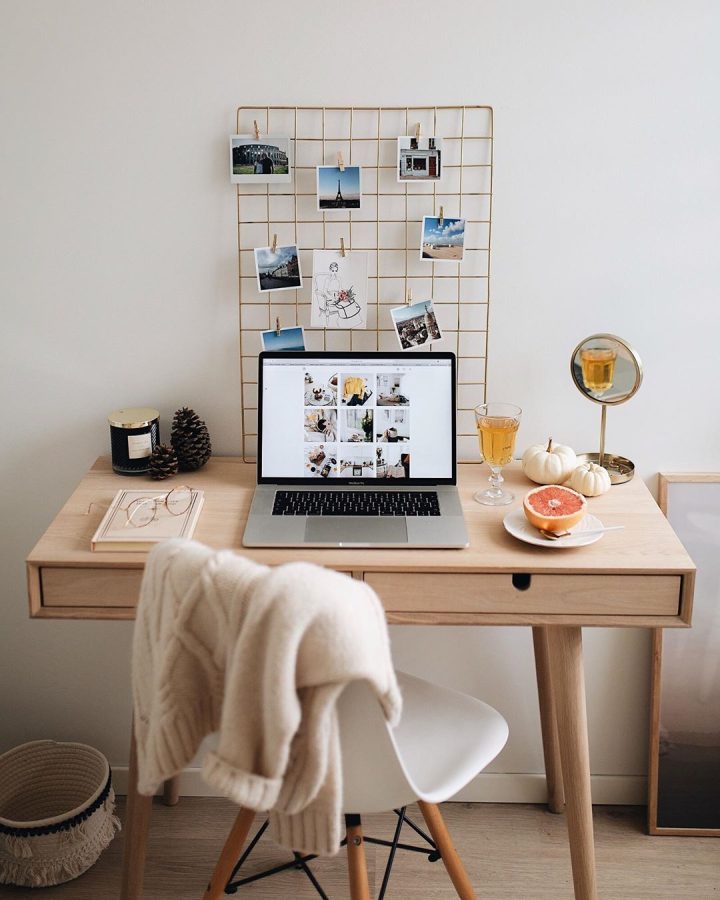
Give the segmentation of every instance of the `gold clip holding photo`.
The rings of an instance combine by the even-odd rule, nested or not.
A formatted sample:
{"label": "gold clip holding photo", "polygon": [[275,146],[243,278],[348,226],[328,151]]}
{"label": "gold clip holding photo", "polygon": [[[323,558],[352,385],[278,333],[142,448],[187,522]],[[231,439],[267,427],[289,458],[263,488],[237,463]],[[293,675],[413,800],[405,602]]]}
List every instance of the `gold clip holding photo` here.
{"label": "gold clip holding photo", "polygon": [[407,290],[406,305],[411,305],[412,303],[412,290],[413,289],[409,288]]}
{"label": "gold clip holding photo", "polygon": [[341,173],[345,171],[345,166],[343,158],[342,152],[338,151],[337,156],[337,165]]}
{"label": "gold clip holding photo", "polygon": [[254,128],[255,140],[259,141],[260,139],[260,135],[259,128],[257,120],[254,120]]}
{"label": "gold clip holding photo", "polygon": [[279,317],[276,317],[275,330],[276,336],[280,337],[280,322]]}
{"label": "gold clip holding photo", "polygon": [[272,249],[272,254],[276,253],[277,247],[277,234],[273,234]]}
{"label": "gold clip holding photo", "polygon": [[415,138],[416,142],[419,141],[420,137],[421,124],[418,122],[415,127]]}
{"label": "gold clip holding photo", "polygon": [[346,252],[344,239],[342,236],[340,239],[340,254],[343,258],[344,257],[346,256]]}
{"label": "gold clip holding photo", "polygon": [[440,208],[438,220],[439,220],[439,226],[442,227],[444,220],[444,210],[442,205],[441,204]]}

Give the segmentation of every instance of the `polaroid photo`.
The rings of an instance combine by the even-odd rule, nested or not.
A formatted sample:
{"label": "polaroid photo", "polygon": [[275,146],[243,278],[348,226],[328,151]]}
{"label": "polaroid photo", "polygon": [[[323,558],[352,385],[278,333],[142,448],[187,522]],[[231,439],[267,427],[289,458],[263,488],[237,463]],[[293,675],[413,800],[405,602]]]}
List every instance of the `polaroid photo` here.
{"label": "polaroid photo", "polygon": [[279,330],[273,329],[261,332],[262,349],[268,351],[305,351],[304,331],[302,327],[287,327]]}
{"label": "polaroid photo", "polygon": [[357,166],[345,166],[342,171],[339,166],[317,166],[317,209],[321,211],[347,209],[360,209],[362,196],[361,189],[361,168]]}
{"label": "polaroid photo", "polygon": [[455,262],[462,261],[464,253],[465,227],[465,219],[445,217],[441,220],[434,216],[423,216],[420,256],[421,260],[440,262],[444,261]]}
{"label": "polaroid photo", "polygon": [[442,138],[428,137],[400,136],[397,140],[398,144],[397,161],[397,182],[418,181],[440,181],[442,173]]}
{"label": "polaroid photo", "polygon": [[367,280],[368,258],[366,251],[346,251],[345,257],[339,251],[327,250],[313,250],[313,282],[311,308],[311,326],[332,329],[366,328],[367,318]]}
{"label": "polaroid photo", "polygon": [[258,288],[260,292],[277,291],[296,289],[302,287],[302,280],[298,250],[296,245],[274,248],[270,247],[256,248],[254,250]]}
{"label": "polaroid photo", "polygon": [[410,477],[410,464],[411,456],[410,449],[407,444],[397,444],[391,443],[376,446],[376,477],[380,479],[405,479]]}
{"label": "polaroid photo", "polygon": [[407,350],[441,340],[442,336],[436,319],[432,300],[425,300],[408,305],[392,308],[390,311],[393,323],[402,349]]}
{"label": "polaroid photo", "polygon": [[230,139],[230,167],[232,183],[291,183],[290,137],[286,136],[272,135],[261,136],[259,140],[252,135],[232,135]]}
{"label": "polaroid photo", "polygon": [[322,444],[309,444],[305,446],[304,453],[304,467],[306,477],[324,478],[337,477],[338,473],[337,456],[337,449],[335,445]]}

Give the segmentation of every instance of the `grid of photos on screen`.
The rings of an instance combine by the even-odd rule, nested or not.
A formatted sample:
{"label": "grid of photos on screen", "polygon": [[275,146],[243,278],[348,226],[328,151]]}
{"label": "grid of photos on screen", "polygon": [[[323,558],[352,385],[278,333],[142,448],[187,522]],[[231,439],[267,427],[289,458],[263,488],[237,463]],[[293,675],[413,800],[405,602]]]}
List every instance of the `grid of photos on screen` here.
{"label": "grid of photos on screen", "polygon": [[411,404],[406,385],[406,375],[402,373],[372,373],[341,370],[328,376],[326,369],[308,367],[304,374],[304,476],[323,479],[352,478],[405,479],[411,477]]}

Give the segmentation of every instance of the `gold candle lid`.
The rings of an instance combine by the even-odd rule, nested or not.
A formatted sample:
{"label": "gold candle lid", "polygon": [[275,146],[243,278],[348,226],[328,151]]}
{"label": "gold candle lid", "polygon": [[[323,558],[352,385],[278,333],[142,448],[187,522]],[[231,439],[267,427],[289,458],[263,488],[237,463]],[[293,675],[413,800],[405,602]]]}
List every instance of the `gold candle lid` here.
{"label": "gold candle lid", "polygon": [[153,408],[147,407],[135,407],[131,408],[122,408],[111,413],[108,417],[108,421],[112,426],[116,427],[133,429],[150,426],[153,421],[159,418],[159,411]]}

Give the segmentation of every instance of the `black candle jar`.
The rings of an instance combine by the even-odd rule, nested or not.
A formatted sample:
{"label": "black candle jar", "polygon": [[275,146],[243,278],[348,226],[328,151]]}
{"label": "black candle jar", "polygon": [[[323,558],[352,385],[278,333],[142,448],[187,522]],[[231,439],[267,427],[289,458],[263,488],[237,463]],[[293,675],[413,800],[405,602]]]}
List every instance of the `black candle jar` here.
{"label": "black candle jar", "polygon": [[154,408],[141,407],[119,409],[110,414],[108,421],[110,425],[112,465],[114,471],[119,474],[131,475],[148,473],[151,454],[159,442],[159,412]]}

